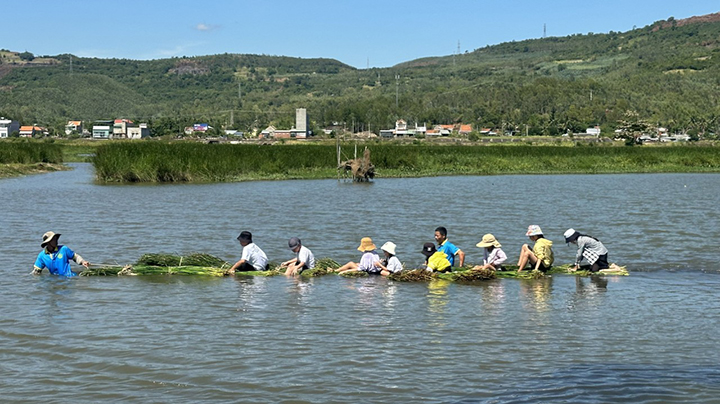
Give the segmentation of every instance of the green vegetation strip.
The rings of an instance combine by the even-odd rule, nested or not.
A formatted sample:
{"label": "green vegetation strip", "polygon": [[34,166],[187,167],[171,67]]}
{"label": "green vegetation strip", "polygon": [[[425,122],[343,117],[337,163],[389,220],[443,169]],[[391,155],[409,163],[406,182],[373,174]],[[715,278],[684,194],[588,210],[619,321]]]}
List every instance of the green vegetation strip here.
{"label": "green vegetation strip", "polygon": [[0,140],[0,178],[13,177],[23,175],[63,170],[67,168],[62,165],[63,161],[63,155],[62,148],[58,145],[46,142],[30,141],[23,139],[18,140],[12,139]]}
{"label": "green vegetation strip", "polygon": [[[407,145],[373,143],[368,145],[378,177],[409,177],[451,175],[546,174],[577,173],[648,173],[671,172],[720,172],[720,154],[717,147],[696,145],[659,147],[587,146],[453,146]],[[251,145],[207,144],[183,142],[117,142],[99,146],[94,161],[98,181],[104,182],[217,182],[274,179],[308,179],[333,178],[337,177],[335,145]]]}
{"label": "green vegetation strip", "polygon": [[2,140],[0,143],[0,164],[31,164],[40,163],[59,164],[63,162],[63,154],[61,146],[51,143],[33,141],[15,140]]}
{"label": "green vegetation strip", "polygon": [[[210,254],[195,253],[184,256],[168,254],[145,254],[133,265],[124,265],[92,267],[81,272],[79,276],[111,276],[134,275],[188,275],[211,276],[227,276],[231,265],[227,262]],[[402,282],[424,282],[436,279],[465,282],[481,281],[499,278],[532,279],[542,278],[554,274],[569,274],[577,276],[588,276],[592,275],[586,266],[575,272],[568,272],[570,265],[560,265],[554,267],[546,273],[528,270],[517,272],[517,267],[507,266],[505,271],[475,270],[470,267],[456,268],[451,272],[442,273],[432,272],[421,269],[406,270],[390,275],[389,279]],[[316,261],[316,267],[302,272],[301,277],[315,277],[333,274],[348,278],[367,277],[367,273],[360,271],[350,271],[339,274],[333,271],[338,268],[339,264],[331,258],[321,258]],[[261,276],[266,277],[284,274],[285,270],[274,263],[268,271],[235,272],[240,276]],[[614,267],[613,270],[595,274],[602,276],[627,276],[628,272],[625,267]]]}

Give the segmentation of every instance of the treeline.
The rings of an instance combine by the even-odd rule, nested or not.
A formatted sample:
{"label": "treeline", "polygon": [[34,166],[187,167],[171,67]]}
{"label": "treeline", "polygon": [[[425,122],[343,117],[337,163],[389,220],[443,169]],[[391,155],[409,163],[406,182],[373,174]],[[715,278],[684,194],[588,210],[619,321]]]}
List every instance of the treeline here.
{"label": "treeline", "polygon": [[660,23],[623,33],[575,35],[505,43],[454,56],[420,59],[389,68],[355,69],[331,59],[306,59],[257,55],[223,55],[143,61],[116,59],[75,58],[70,55],[58,55],[59,65],[29,68],[13,68],[0,79],[0,114],[27,123],[45,124],[59,131],[68,119],[96,120],[123,117],[150,123],[154,135],[175,135],[194,123],[205,122],[218,129],[225,127],[246,131],[261,130],[271,124],[288,129],[294,124],[294,108],[307,107],[313,130],[338,123],[353,131],[375,131],[393,127],[396,119],[426,124],[462,123],[531,135],[555,135],[581,131],[599,124],[607,136],[622,125],[629,113],[653,125],[704,136],[720,130],[720,23],[702,23],[659,29]]}

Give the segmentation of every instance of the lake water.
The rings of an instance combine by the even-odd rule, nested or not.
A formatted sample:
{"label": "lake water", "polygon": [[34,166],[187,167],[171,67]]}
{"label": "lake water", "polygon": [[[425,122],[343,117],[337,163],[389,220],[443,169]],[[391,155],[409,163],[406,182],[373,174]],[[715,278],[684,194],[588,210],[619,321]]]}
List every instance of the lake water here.
{"label": "lake water", "polygon": [[[0,283],[0,401],[5,402],[258,402],[507,403],[556,402],[720,402],[719,272],[717,242],[719,234],[720,174],[581,175],[460,177],[376,180],[374,184],[350,184],[329,180],[187,185],[95,185],[91,165],[77,163],[72,171],[0,180],[0,227],[5,235]],[[380,277],[352,279],[330,276],[311,279],[266,278],[128,277],[62,278],[29,275],[44,231],[62,232],[61,241],[92,262],[125,264],[148,252],[207,252],[234,262],[240,257],[237,233],[248,229],[273,262],[291,258],[286,239],[297,235],[319,257],[330,257],[339,262],[358,259],[359,238],[369,235],[379,245],[390,239],[398,245],[398,257],[409,267],[422,262],[421,244],[432,240],[434,228],[443,225],[472,264],[482,260],[482,251],[474,245],[489,231],[498,238],[511,261],[516,260],[528,224],[538,224],[555,244],[556,263],[569,263],[576,250],[562,242],[562,234],[568,226],[600,238],[610,250],[610,261],[628,266],[632,276],[597,279],[558,275],[538,281],[501,280],[473,283],[396,283]]]}

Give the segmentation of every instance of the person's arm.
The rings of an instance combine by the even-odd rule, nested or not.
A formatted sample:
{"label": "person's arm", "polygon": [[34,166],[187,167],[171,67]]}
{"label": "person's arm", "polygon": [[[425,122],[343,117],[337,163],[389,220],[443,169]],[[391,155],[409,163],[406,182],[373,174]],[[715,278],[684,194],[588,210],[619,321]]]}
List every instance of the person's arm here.
{"label": "person's arm", "polygon": [[30,272],[34,275],[40,275],[42,271],[45,266],[41,258],[42,252],[38,255],[38,256],[35,263],[34,264],[34,268],[32,272]]}
{"label": "person's arm", "polygon": [[291,259],[287,261],[281,263],[280,267],[287,267],[291,265],[292,264],[297,261],[296,257],[295,259]]}
{"label": "person's arm", "polygon": [[245,263],[246,261],[246,260],[241,258],[241,259],[234,264],[229,270],[230,273],[234,273],[238,267],[239,267]]}
{"label": "person's arm", "polygon": [[463,267],[465,259],[465,254],[462,250],[458,249],[456,253],[459,259],[459,267]]}
{"label": "person's arm", "polygon": [[386,266],[382,264],[382,260],[379,260],[374,262],[374,265],[384,271],[389,271],[387,267]]}
{"label": "person's arm", "polygon": [[507,256],[502,249],[497,249],[497,251],[493,260],[491,264],[494,266],[499,266],[503,264],[507,259]]}
{"label": "person's arm", "polygon": [[74,253],[72,258],[74,262],[87,268],[91,265],[90,264],[86,259],[85,261],[79,254],[75,253]]}

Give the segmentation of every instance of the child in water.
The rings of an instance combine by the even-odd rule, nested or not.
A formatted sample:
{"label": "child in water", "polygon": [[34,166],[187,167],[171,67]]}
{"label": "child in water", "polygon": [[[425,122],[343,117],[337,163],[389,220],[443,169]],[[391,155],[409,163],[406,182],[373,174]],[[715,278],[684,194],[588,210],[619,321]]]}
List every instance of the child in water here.
{"label": "child in water", "polygon": [[522,246],[518,263],[518,272],[522,271],[529,262],[533,269],[545,272],[550,269],[554,261],[554,257],[552,249],[552,241],[545,238],[541,229],[538,225],[530,225],[526,234],[535,243],[531,249],[526,243]]}
{"label": "child in water", "polygon": [[445,272],[451,270],[451,265],[448,259],[446,254],[441,251],[437,251],[435,247],[434,243],[425,243],[423,247],[422,254],[426,257],[426,261],[425,265],[427,270],[433,272]]}
{"label": "child in water", "polygon": [[376,266],[381,268],[381,275],[385,276],[402,271],[403,267],[400,261],[396,256],[396,246],[393,242],[387,241],[381,248],[386,258],[382,260],[375,263],[375,267]]}

